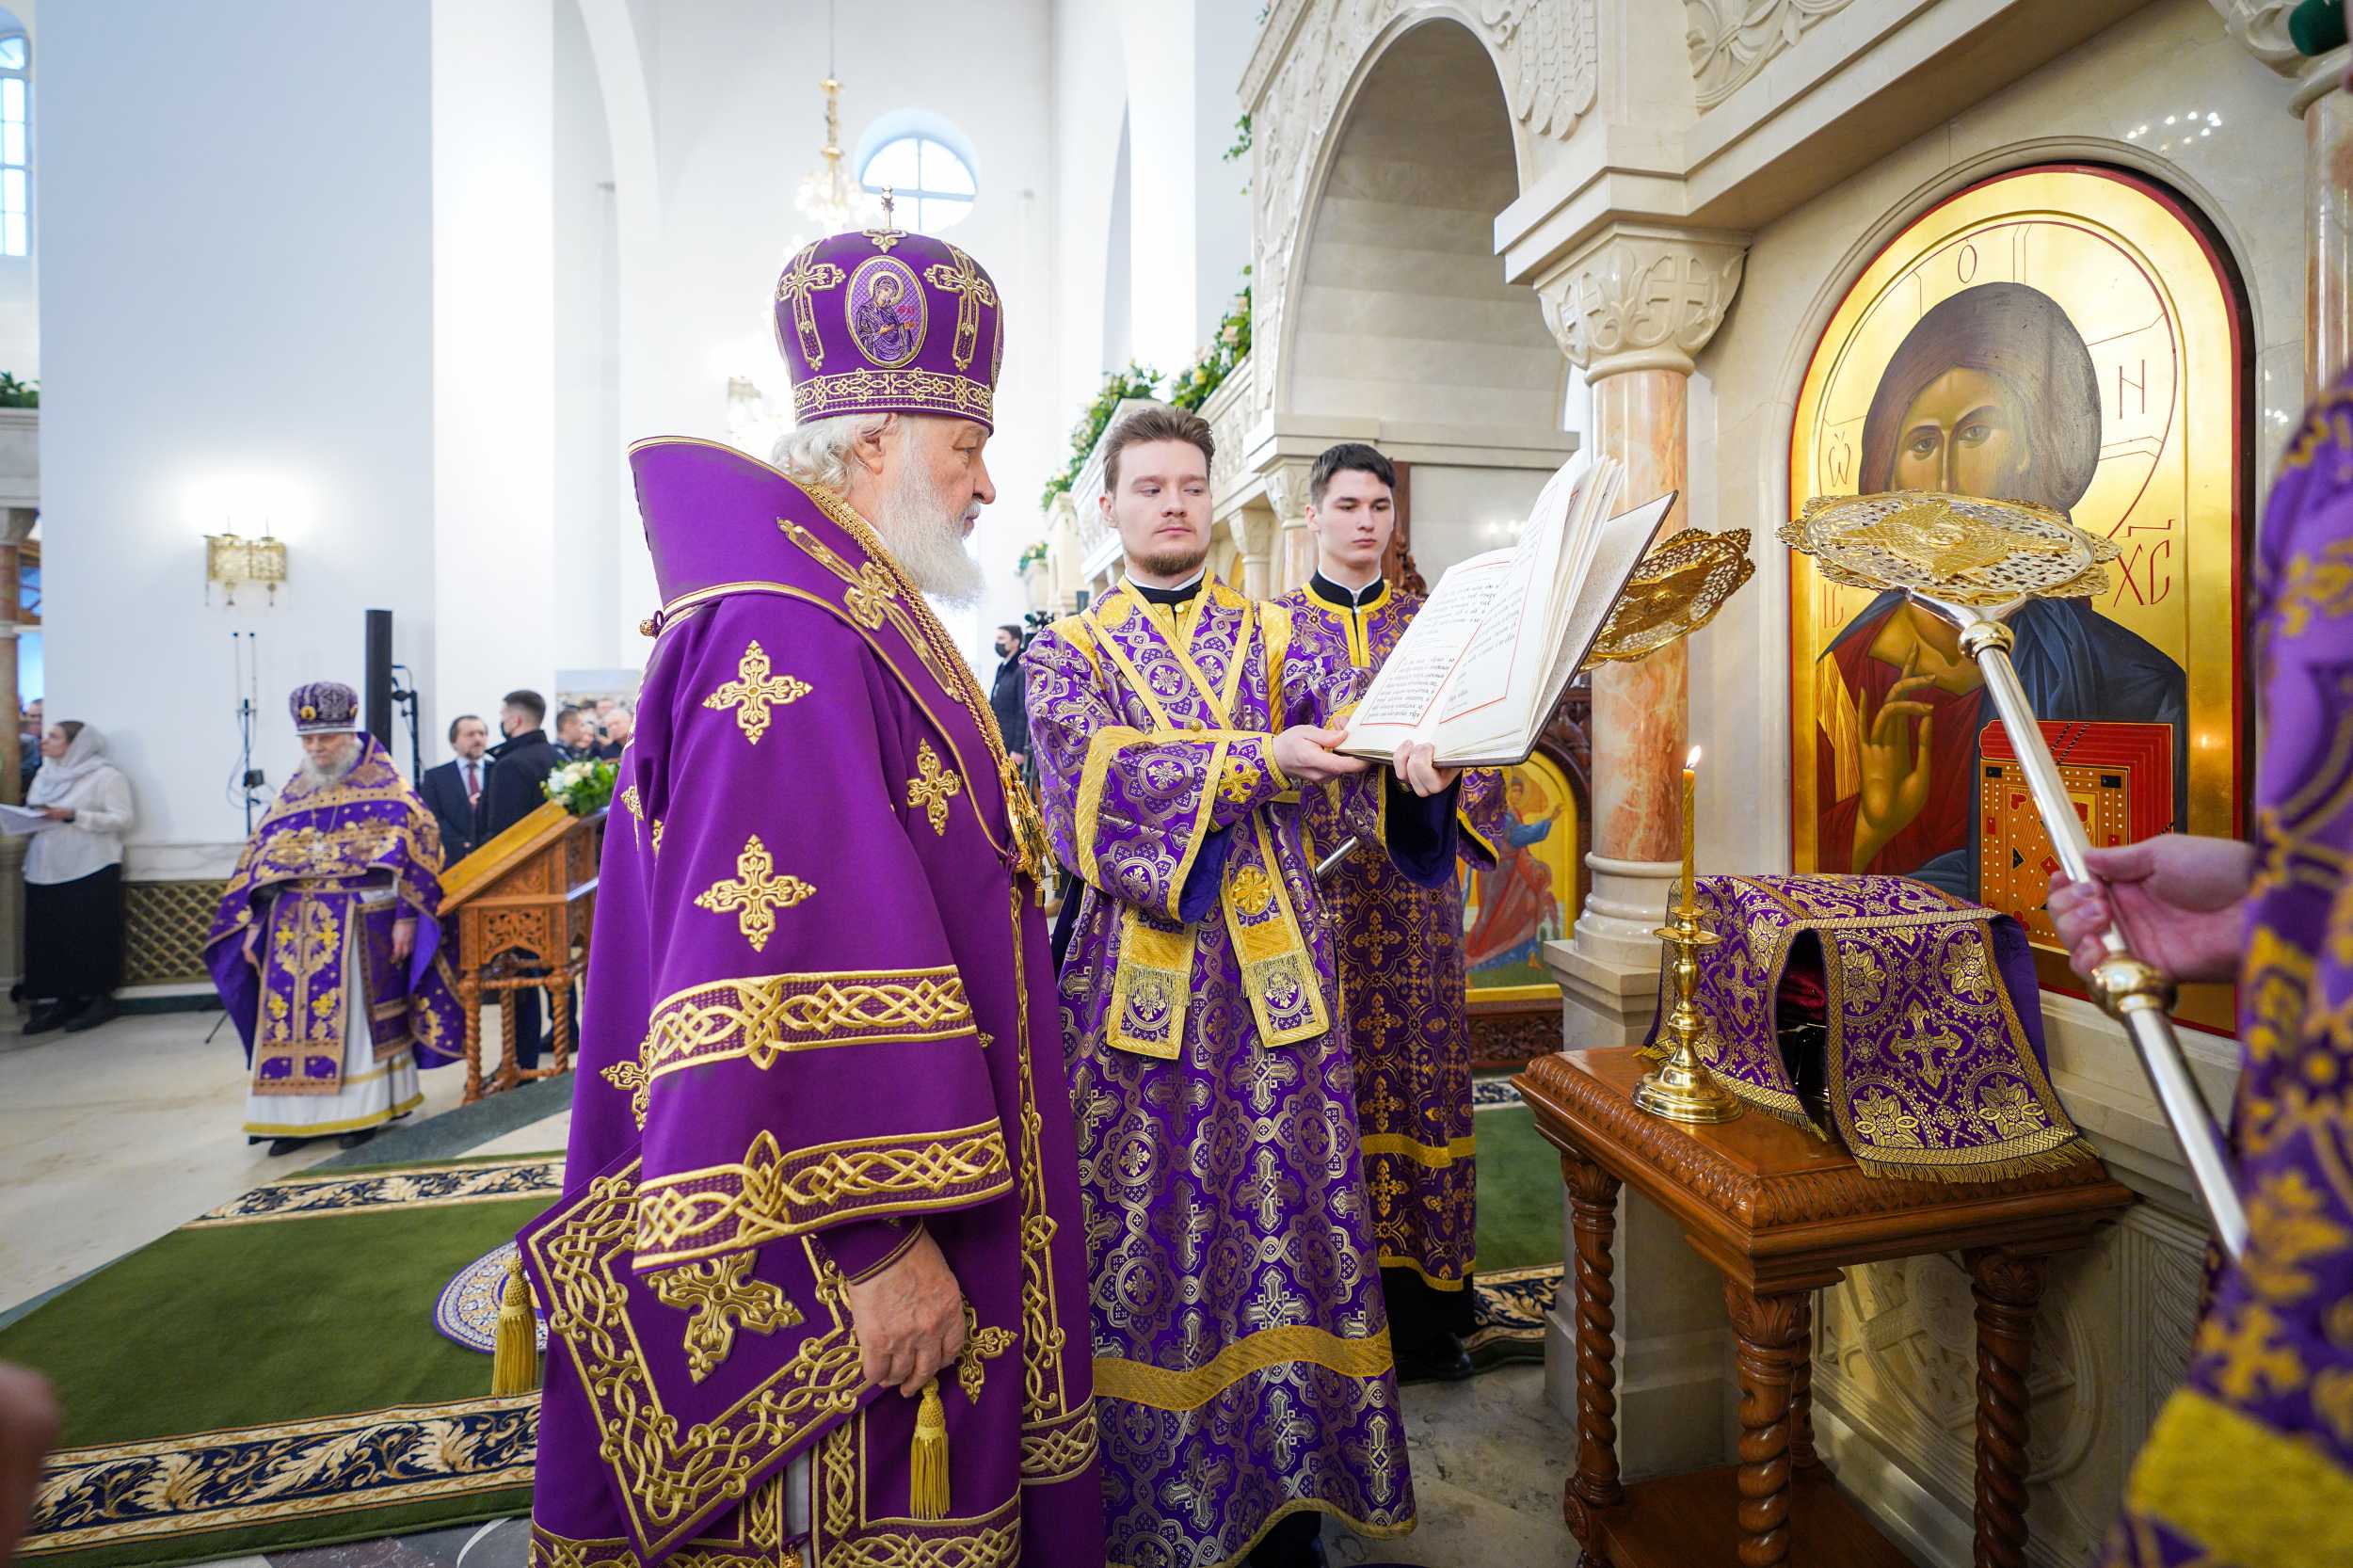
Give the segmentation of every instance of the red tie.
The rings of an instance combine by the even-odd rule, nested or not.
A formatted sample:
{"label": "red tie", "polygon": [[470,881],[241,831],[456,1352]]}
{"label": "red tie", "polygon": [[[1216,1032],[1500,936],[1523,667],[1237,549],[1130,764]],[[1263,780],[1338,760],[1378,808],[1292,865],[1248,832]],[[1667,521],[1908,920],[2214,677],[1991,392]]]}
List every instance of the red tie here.
{"label": "red tie", "polygon": [[480,792],[477,772],[478,762],[470,759],[466,765],[466,774],[470,806],[478,804]]}

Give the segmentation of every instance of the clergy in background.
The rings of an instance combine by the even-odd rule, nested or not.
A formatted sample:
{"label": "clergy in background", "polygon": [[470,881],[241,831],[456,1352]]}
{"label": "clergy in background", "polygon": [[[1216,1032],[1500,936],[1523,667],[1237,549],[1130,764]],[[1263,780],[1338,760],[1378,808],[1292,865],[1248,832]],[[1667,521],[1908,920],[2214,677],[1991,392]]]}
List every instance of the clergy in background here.
{"label": "clergy in background", "polygon": [[1210,429],[1196,415],[1160,408],[1129,416],[1106,438],[1104,513],[1124,546],[1126,579],[1098,602],[1039,634],[1026,655],[1030,730],[1053,850],[1084,886],[1060,984],[1092,1277],[1094,1372],[1103,1440],[1109,1561],[1180,1568],[1321,1562],[1319,1512],[1333,1512],[1370,1537],[1409,1531],[1415,1513],[1393,1360],[1368,1209],[1331,932],[1304,840],[1300,792],[1339,785],[1339,819],[1426,886],[1449,881],[1455,855],[1452,775],[1433,767],[1429,748],[1401,748],[1394,776],[1331,750],[1365,677],[1321,627],[1209,579]]}
{"label": "clergy in background", "polygon": [[984,582],[966,543],[993,487],[985,461],[1003,320],[990,276],[955,246],[889,228],[834,235],[798,252],[776,288],[775,312],[800,420],[768,465],[710,441],[641,441],[630,459],[663,604],[605,840],[563,1196],[522,1241],[551,1329],[534,1510],[534,1561],[630,1565],[667,1559],[754,1564],[1000,1564],[1102,1568],[1101,1520],[1085,1330],[1085,1257],[1047,936],[1035,894],[1046,841],[1003,749],[985,693],[926,598],[969,602]]}
{"label": "clergy in background", "polygon": [[[1329,789],[1305,794],[1306,835],[1317,864],[1347,843],[1355,846],[1321,882],[1337,946],[1344,1019],[1355,1069],[1355,1101],[1372,1223],[1401,1381],[1455,1380],[1473,1371],[1464,1341],[1473,1329],[1472,1274],[1476,1228],[1473,1117],[1460,881],[1427,888],[1401,875],[1383,850],[1351,835]],[[1331,633],[1359,670],[1377,671],[1425,600],[1390,584],[1382,570],[1395,528],[1395,469],[1369,444],[1342,443],[1323,451],[1310,472],[1307,520],[1319,562],[1313,577],[1281,602]],[[1463,778],[1458,808],[1463,858],[1492,869],[1500,812],[1499,775],[1478,769]]]}
{"label": "clergy in background", "polygon": [[305,759],[247,843],[218,907],[204,951],[225,1008],[239,1029],[250,1064],[245,1131],[280,1156],[326,1134],[353,1148],[423,1102],[418,1068],[456,1060],[463,1021],[439,921],[442,856],[436,822],[377,739],[359,732],[359,695],[344,683],[320,682],[296,688],[290,703]]}

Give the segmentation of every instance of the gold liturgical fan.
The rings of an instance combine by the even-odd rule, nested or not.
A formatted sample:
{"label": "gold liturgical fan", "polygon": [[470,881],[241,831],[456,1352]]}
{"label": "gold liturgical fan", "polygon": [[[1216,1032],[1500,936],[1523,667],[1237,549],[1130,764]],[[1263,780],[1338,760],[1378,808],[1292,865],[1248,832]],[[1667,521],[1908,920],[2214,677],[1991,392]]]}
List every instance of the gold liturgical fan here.
{"label": "gold liturgical fan", "polygon": [[[2109,590],[2106,563],[2119,554],[2115,544],[2079,530],[2058,513],[2032,504],[1929,492],[1898,491],[1854,497],[1816,497],[1780,533],[1785,543],[1812,557],[1826,580],[1872,590],[1897,590],[1960,628],[1960,648],[1975,661],[2027,780],[2038,814],[2070,879],[2087,881],[2089,840],[2009,657],[2014,638],[2006,619],[2032,599],[2090,597]],[[2245,1206],[2230,1173],[2222,1138],[2198,1092],[2168,1013],[2174,996],[2170,980],[2133,954],[2123,933],[2112,927],[2102,937],[2107,955],[2092,972],[2093,986],[2103,1005],[2124,1023],[2223,1245],[2234,1258],[2243,1253],[2249,1234]]]}
{"label": "gold liturgical fan", "polygon": [[1729,530],[1717,535],[1689,528],[1661,542],[1636,567],[1587,658],[1587,664],[1637,659],[1670,645],[1706,625],[1728,600],[1754,574],[1749,556],[1751,536],[1747,530]]}

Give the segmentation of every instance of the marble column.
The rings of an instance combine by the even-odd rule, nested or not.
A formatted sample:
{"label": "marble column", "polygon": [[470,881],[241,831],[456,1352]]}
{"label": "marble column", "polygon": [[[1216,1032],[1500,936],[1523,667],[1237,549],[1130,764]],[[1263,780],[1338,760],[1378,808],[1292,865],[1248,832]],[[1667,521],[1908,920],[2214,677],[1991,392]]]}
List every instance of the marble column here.
{"label": "marble column", "polygon": [[[1600,665],[1593,677],[1593,887],[1571,940],[1546,944],[1545,964],[1562,987],[1564,1044],[1572,1048],[1631,1044],[1645,1033],[1657,1007],[1659,944],[1650,933],[1660,921],[1679,863],[1680,767],[1688,747],[1687,650],[1680,643],[1639,662]],[[1740,280],[1746,236],[1623,224],[1604,232],[1539,286],[1564,352],[1584,370],[1592,393],[1591,446],[1626,465],[1625,505],[1672,490],[1688,491],[1687,392],[1694,357],[1720,327]],[[1721,1283],[1660,1208],[1631,1193],[1619,1194],[1617,1282],[1621,1365],[1617,1450],[1628,1479],[1705,1467],[1726,1458]],[[1575,1325],[1557,1305],[1547,1326],[1547,1393],[1557,1408],[1574,1408]],[[1660,528],[1663,536],[1686,525],[1680,499]]]}
{"label": "marble column", "polygon": [[1270,553],[1268,598],[1278,597],[1305,583],[1315,568],[1315,554],[1305,518],[1311,460],[1300,458],[1277,458],[1262,471],[1265,494],[1275,518],[1275,531]]}
{"label": "marble column", "polygon": [[1229,516],[1225,523],[1240,555],[1241,582],[1233,585],[1254,600],[1274,597],[1272,584],[1273,552],[1276,545],[1278,529],[1273,510],[1246,504]]}
{"label": "marble column", "polygon": [[2292,101],[2306,127],[2307,152],[2305,181],[2308,291],[2306,332],[2305,388],[2308,401],[2330,385],[2353,360],[2353,197],[2341,168],[2353,153],[2353,97],[2339,89],[2348,65],[2348,50],[2341,48],[2306,64]]}
{"label": "marble column", "polygon": [[[1547,956],[1567,995],[1570,1044],[1605,1045],[1639,1038],[1655,1004],[1658,945],[1650,933],[1661,917],[1679,857],[1679,769],[1687,748],[1687,651],[1678,644],[1639,662],[1601,665],[1593,675],[1593,888],[1570,942],[1552,944]],[[1743,235],[1626,224],[1609,229],[1539,286],[1562,348],[1585,373],[1592,392],[1592,447],[1625,464],[1627,504],[1688,487],[1686,409],[1692,360],[1720,325],[1739,282],[1746,241]],[[1683,527],[1686,508],[1679,500],[1660,533]]]}

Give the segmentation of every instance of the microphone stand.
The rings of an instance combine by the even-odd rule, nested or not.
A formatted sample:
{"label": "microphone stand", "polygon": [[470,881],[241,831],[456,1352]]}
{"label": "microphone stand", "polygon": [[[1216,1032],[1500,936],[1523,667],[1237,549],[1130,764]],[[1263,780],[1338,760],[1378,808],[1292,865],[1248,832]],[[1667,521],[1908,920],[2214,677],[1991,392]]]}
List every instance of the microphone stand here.
{"label": "microphone stand", "polygon": [[[422,774],[419,708],[419,696],[412,673],[406,665],[395,664],[390,667],[392,678],[390,696],[394,707],[404,714],[410,747],[412,784],[421,789]],[[403,677],[407,679],[408,684],[402,684]]]}

